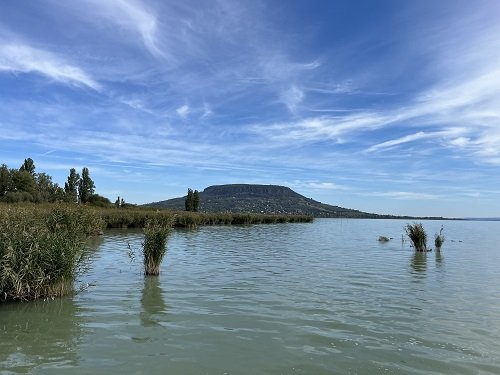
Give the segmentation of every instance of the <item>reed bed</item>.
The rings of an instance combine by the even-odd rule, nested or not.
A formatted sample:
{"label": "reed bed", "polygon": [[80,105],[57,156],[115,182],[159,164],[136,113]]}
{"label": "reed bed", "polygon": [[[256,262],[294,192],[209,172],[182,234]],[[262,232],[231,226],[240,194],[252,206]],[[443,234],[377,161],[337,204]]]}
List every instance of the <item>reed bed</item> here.
{"label": "reed bed", "polygon": [[0,301],[17,300],[28,300],[61,296],[72,292],[75,277],[85,259],[85,242],[88,236],[99,233],[103,227],[103,222],[99,215],[92,209],[62,205],[54,205],[49,208],[45,206],[13,206],[1,205],[0,210]]}
{"label": "reed bed", "polygon": [[99,209],[102,218],[107,228],[144,228],[147,221],[159,216],[167,219],[173,216],[173,226],[180,228],[191,228],[204,225],[232,225],[261,224],[313,222],[313,217],[306,215],[279,215],[247,213],[210,213],[179,211],[175,211],[166,209],[144,208],[133,208],[119,209],[115,208]]}

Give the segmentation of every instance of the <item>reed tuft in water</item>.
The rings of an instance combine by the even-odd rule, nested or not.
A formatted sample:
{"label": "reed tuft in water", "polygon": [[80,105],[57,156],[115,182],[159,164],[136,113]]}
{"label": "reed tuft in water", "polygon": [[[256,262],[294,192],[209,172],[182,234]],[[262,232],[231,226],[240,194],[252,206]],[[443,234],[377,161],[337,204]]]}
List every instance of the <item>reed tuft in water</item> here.
{"label": "reed tuft in water", "polygon": [[166,252],[166,245],[168,237],[171,232],[175,218],[172,216],[159,216],[148,219],[146,223],[144,229],[145,238],[143,244],[145,275],[159,275],[160,271],[160,266]]}
{"label": "reed tuft in water", "polygon": [[420,251],[422,252],[427,251],[427,235],[421,223],[415,223],[411,224],[407,224],[405,228],[406,233],[416,251]]}
{"label": "reed tuft in water", "polygon": [[443,232],[444,228],[442,226],[439,233],[440,234],[435,234],[435,245],[436,251],[440,251],[443,244],[445,240],[445,237],[442,232]]}

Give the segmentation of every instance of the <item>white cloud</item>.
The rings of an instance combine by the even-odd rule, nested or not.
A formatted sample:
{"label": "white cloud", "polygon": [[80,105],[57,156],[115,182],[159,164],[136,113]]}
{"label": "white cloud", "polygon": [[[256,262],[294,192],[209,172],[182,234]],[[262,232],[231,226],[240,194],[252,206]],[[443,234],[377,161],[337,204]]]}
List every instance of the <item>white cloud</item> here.
{"label": "white cloud", "polygon": [[418,192],[398,191],[393,192],[381,192],[365,193],[364,195],[380,197],[386,197],[394,199],[409,200],[432,200],[439,199],[441,196],[434,194],[430,194]]}
{"label": "white cloud", "polygon": [[186,104],[176,109],[177,114],[182,118],[184,119],[185,118],[189,115],[190,111],[190,107]]}
{"label": "white cloud", "polygon": [[398,145],[410,142],[436,136],[432,133],[419,132],[414,134],[413,134],[381,143],[372,146],[366,151],[369,152],[378,151],[378,150],[392,147]]}
{"label": "white cloud", "polygon": [[327,182],[308,182],[306,186],[313,189],[330,190],[334,190],[345,189],[345,187],[341,185],[335,184],[337,183]]}
{"label": "white cloud", "polygon": [[24,44],[4,43],[0,42],[0,71],[5,71],[25,73],[30,73],[34,72],[46,76],[63,83],[81,86],[83,85],[98,91],[100,90],[100,85],[85,72],[80,68],[67,62],[52,53],[35,48]]}

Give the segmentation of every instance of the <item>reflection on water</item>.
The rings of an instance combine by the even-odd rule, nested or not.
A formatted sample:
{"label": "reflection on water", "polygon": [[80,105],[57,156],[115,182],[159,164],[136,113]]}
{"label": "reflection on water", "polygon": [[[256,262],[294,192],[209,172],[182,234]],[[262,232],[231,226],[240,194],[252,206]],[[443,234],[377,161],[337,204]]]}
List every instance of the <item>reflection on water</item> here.
{"label": "reflection on water", "polygon": [[435,259],[436,267],[438,268],[442,268],[444,264],[444,256],[443,256],[441,251],[436,251],[435,254]]}
{"label": "reflection on water", "polygon": [[163,291],[161,287],[160,281],[158,276],[149,276],[144,278],[144,286],[142,292],[141,304],[144,311],[141,314],[141,324],[145,327],[158,325],[160,321],[164,321],[167,310],[167,306],[163,298]]}
{"label": "reflection on water", "polygon": [[410,265],[412,270],[412,274],[414,275],[416,280],[419,280],[425,278],[425,274],[427,269],[427,252],[420,252],[414,251],[414,253],[412,257],[411,258]]}
{"label": "reflection on water", "polygon": [[47,301],[35,301],[27,303],[12,303],[0,304],[0,370],[4,369],[18,373],[27,373],[41,365],[48,368],[53,364],[59,366],[77,366],[79,361],[77,350],[78,339],[82,333],[82,323],[78,309],[74,302],[72,297]]}

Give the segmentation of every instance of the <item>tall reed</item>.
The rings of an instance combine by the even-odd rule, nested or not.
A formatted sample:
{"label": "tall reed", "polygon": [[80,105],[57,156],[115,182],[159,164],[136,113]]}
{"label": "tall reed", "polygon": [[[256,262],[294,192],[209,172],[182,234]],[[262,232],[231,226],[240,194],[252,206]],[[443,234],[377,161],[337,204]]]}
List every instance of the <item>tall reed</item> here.
{"label": "tall reed", "polygon": [[145,239],[144,237],[143,248],[145,275],[159,275],[160,271],[160,266],[166,252],[166,245],[168,237],[171,232],[174,221],[174,216],[156,216],[158,217],[150,218],[146,223],[144,229]]}
{"label": "tall reed", "polygon": [[412,244],[416,251],[427,251],[427,235],[421,223],[415,223],[411,224],[407,224],[405,228],[406,233],[408,236]]}

